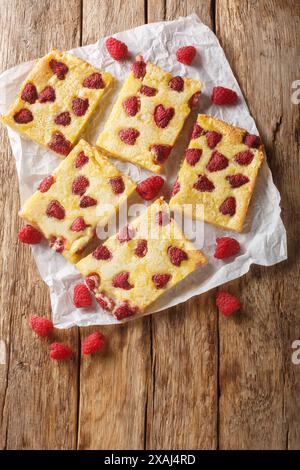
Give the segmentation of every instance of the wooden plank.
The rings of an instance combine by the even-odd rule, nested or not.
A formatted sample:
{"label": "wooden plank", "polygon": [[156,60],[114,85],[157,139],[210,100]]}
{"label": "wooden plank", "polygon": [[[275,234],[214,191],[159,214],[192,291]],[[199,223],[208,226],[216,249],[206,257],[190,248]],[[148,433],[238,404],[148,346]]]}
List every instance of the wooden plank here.
{"label": "wooden plank", "polygon": [[[48,291],[38,273],[29,247],[17,243],[17,234],[21,225],[18,215],[19,205],[17,175],[5,129],[1,126],[1,163],[0,169],[1,187],[1,253],[0,257],[1,287],[1,319],[0,340],[5,341],[7,350],[7,365],[0,365],[0,447],[8,449],[70,449],[76,447],[77,409],[77,360],[62,364],[50,362],[48,355],[48,343],[34,337],[28,326],[28,319],[31,314],[51,315]],[[79,44],[80,18],[80,0],[73,0],[71,10],[68,1],[54,0],[50,2],[33,2],[29,0],[2,0],[1,4],[0,27],[1,31],[0,42],[1,71],[20,62],[36,58],[43,55],[53,47],[68,48]],[[56,333],[55,339],[65,341],[77,350],[77,330]]]}
{"label": "wooden plank", "polygon": [[[148,449],[212,449],[217,447],[217,392],[218,348],[217,319],[212,292],[210,292],[169,310],[152,316],[152,379],[149,385],[147,416],[147,437],[146,444]],[[213,27],[213,17],[212,2],[208,1],[202,2],[191,0],[185,2],[177,1],[157,2],[153,0],[148,0],[148,21],[171,20],[195,12],[210,26]]]}
{"label": "wooden plank", "polygon": [[[98,358],[84,358],[81,363],[80,380],[80,421],[78,441],[78,449],[142,449],[144,445],[145,411],[147,399],[147,382],[150,375],[150,349],[149,318],[144,318],[126,325],[101,328],[108,338],[108,350]],[[144,1],[140,0],[132,2],[101,0],[83,0],[83,19],[82,38],[83,44],[94,42],[100,37],[137,26],[145,22]],[[98,328],[81,329],[82,338]]]}
{"label": "wooden plank", "polygon": [[291,363],[291,343],[299,337],[300,326],[299,311],[299,259],[296,255],[298,249],[300,228],[299,209],[300,198],[299,189],[299,106],[291,102],[292,82],[300,77],[299,52],[300,5],[298,1],[286,0],[262,0],[258,2],[237,2],[233,0],[217,1],[216,20],[216,30],[258,125],[267,148],[268,160],[275,181],[281,193],[283,213],[289,240],[289,260],[272,268],[254,267],[248,275],[233,285],[232,290],[241,297],[243,306],[241,314],[231,319],[220,318],[220,447],[224,449],[239,448],[286,449],[299,449],[300,443],[299,367]]}

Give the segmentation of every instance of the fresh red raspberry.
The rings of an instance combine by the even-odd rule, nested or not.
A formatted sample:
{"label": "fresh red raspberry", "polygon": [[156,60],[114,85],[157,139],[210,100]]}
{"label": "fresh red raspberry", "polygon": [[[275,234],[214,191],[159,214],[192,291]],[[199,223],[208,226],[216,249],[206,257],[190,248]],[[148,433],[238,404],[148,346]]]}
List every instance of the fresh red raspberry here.
{"label": "fresh red raspberry", "polygon": [[120,321],[121,320],[132,316],[137,314],[139,311],[137,307],[135,307],[129,306],[128,302],[124,301],[118,306],[114,312],[114,317],[115,315],[116,319]]}
{"label": "fresh red raspberry", "polygon": [[141,258],[146,256],[148,250],[147,241],[148,240],[141,239],[140,241],[139,239],[136,247],[135,250],[135,255]]}
{"label": "fresh red raspberry", "polygon": [[163,273],[165,274],[156,274],[152,276],[152,280],[157,288],[160,289],[164,288],[170,280],[172,277],[172,275],[167,273]]}
{"label": "fresh red raspberry", "polygon": [[123,102],[123,107],[128,116],[132,117],[136,115],[140,109],[140,100],[139,98],[135,96],[133,96],[126,98]]}
{"label": "fresh red raspberry", "polygon": [[188,259],[188,256],[186,252],[179,248],[174,246],[170,246],[168,249],[168,254],[172,264],[179,267],[181,264],[181,262]]}
{"label": "fresh red raspberry", "polygon": [[135,230],[126,225],[120,230],[118,235],[117,238],[121,244],[122,243],[127,242],[131,240],[135,235]]}
{"label": "fresh red raspberry", "polygon": [[190,65],[194,59],[196,54],[196,48],[193,46],[186,46],[179,48],[176,53],[176,57],[179,62],[184,64],[186,65]]}
{"label": "fresh red raspberry", "polygon": [[31,244],[39,244],[41,241],[43,237],[41,233],[39,231],[29,224],[28,224],[19,232],[18,237],[18,238],[22,243]]}
{"label": "fresh red raspberry", "polygon": [[196,139],[205,134],[205,132],[203,128],[197,123],[195,123],[193,127],[191,138],[192,139]]}
{"label": "fresh red raspberry", "polygon": [[261,144],[260,137],[252,134],[246,134],[243,141],[245,144],[246,145],[251,148],[258,148]]}
{"label": "fresh red raspberry", "polygon": [[179,76],[174,76],[169,82],[169,87],[173,90],[178,92],[182,92],[184,88],[184,80]]}
{"label": "fresh red raspberry", "polygon": [[83,195],[85,196],[81,196],[79,205],[80,205],[81,208],[85,208],[97,205],[97,200],[89,196],[87,196]]}
{"label": "fresh red raspberry", "polygon": [[124,289],[125,290],[129,290],[133,288],[134,286],[128,282],[128,280],[130,273],[125,271],[123,271],[114,276],[112,283],[113,287],[118,288]]}
{"label": "fresh red raspberry", "polygon": [[173,117],[175,113],[174,107],[166,108],[161,104],[160,104],[155,107],[154,114],[154,120],[157,126],[161,128],[166,128]]}
{"label": "fresh red raspberry", "polygon": [[65,210],[63,206],[56,200],[54,200],[49,203],[47,208],[46,211],[47,216],[55,218],[59,220],[63,220],[65,217]]}
{"label": "fresh red raspberry", "polygon": [[73,296],[73,300],[74,304],[77,308],[81,308],[90,307],[92,304],[92,297],[89,290],[85,284],[77,284],[74,289]]}
{"label": "fresh red raspberry", "polygon": [[171,196],[175,196],[180,190],[180,182],[178,180],[178,178],[177,178],[173,186],[172,192]]}
{"label": "fresh red raspberry", "polygon": [[85,277],[85,281],[87,285],[88,288],[93,291],[94,290],[99,287],[100,283],[100,276],[96,273],[92,273]]}
{"label": "fresh red raspberry", "polygon": [[216,247],[214,255],[215,258],[220,259],[225,259],[234,256],[240,252],[240,245],[238,241],[230,237],[220,237],[216,239]]}
{"label": "fresh red raspberry", "polygon": [[70,125],[71,121],[71,116],[69,112],[63,112],[61,113],[55,117],[54,121],[57,125],[61,125],[65,127],[69,125]]}
{"label": "fresh red raspberry", "polygon": [[83,99],[78,97],[74,99],[72,103],[72,109],[75,115],[79,117],[84,116],[89,106],[89,101],[86,97],[86,99]]}
{"label": "fresh red raspberry", "polygon": [[213,90],[211,97],[212,102],[217,105],[233,105],[237,103],[238,97],[237,93],[231,89],[220,86],[215,86]]}
{"label": "fresh red raspberry", "polygon": [[95,296],[97,302],[100,306],[103,309],[107,311],[112,311],[115,305],[115,304],[114,300],[109,297],[105,294],[104,293],[100,293]]}
{"label": "fresh red raspberry", "polygon": [[73,222],[71,226],[71,230],[74,232],[79,232],[85,230],[88,226],[85,222],[83,218],[81,217],[77,217]]}
{"label": "fresh red raspberry", "polygon": [[53,250],[58,253],[62,253],[64,251],[65,247],[66,239],[63,237],[58,237],[52,236],[49,240],[49,247]]}
{"label": "fresh red raspberry", "polygon": [[233,175],[228,175],[226,178],[226,180],[228,180],[230,184],[231,188],[238,188],[245,184],[249,182],[249,178],[246,176],[242,174],[235,174]]}
{"label": "fresh red raspberry", "polygon": [[216,296],[216,304],[222,314],[226,316],[229,316],[236,311],[240,309],[241,305],[239,299],[231,294],[225,291],[219,291]]}
{"label": "fresh red raspberry", "polygon": [[171,219],[170,220],[170,216],[167,212],[159,211],[156,215],[156,223],[160,226],[165,226],[169,224]]}
{"label": "fresh red raspberry", "polygon": [[30,110],[26,108],[22,108],[21,110],[14,114],[14,121],[19,124],[26,124],[32,121],[33,121],[33,115]]}
{"label": "fresh red raspberry", "polygon": [[220,212],[224,215],[228,215],[232,216],[235,214],[236,210],[236,201],[234,197],[227,197],[220,206],[219,208]]}
{"label": "fresh red raspberry", "polygon": [[115,194],[121,194],[124,192],[125,188],[124,180],[123,180],[122,176],[116,176],[118,177],[114,177],[109,180],[110,184],[111,184],[112,190]]}
{"label": "fresh red raspberry", "polygon": [[83,151],[79,153],[75,160],[74,165],[75,163],[75,168],[80,168],[86,164],[88,163],[89,159],[84,153]]}
{"label": "fresh red raspberry", "polygon": [[98,260],[108,260],[112,258],[112,254],[110,250],[104,245],[99,245],[93,252],[92,254],[94,258],[95,258]]}
{"label": "fresh red raspberry", "polygon": [[144,95],[149,97],[154,96],[157,94],[158,90],[155,88],[144,85],[142,85],[140,89],[140,93]]}
{"label": "fresh red raspberry", "polygon": [[76,177],[75,178],[72,184],[72,193],[76,195],[83,195],[88,187],[89,185],[89,181],[85,176],[81,175]]}
{"label": "fresh red raspberry", "polygon": [[100,73],[95,72],[84,79],[83,86],[84,87],[91,89],[103,89],[105,86],[102,77]]}
{"label": "fresh red raspberry", "polygon": [[86,355],[94,354],[95,353],[103,348],[105,343],[105,339],[104,335],[100,332],[95,332],[86,337],[82,344],[82,353]]}
{"label": "fresh red raspberry", "polygon": [[57,77],[60,80],[64,80],[67,73],[69,69],[68,69],[67,65],[62,62],[56,61],[55,59],[51,59],[49,63],[49,65],[53,72]]}
{"label": "fresh red raspberry", "polygon": [[171,145],[153,144],[151,147],[151,151],[154,156],[153,160],[156,164],[160,165],[164,163],[168,158],[172,150],[172,146]]}
{"label": "fresh red raspberry", "polygon": [[227,167],[229,163],[228,159],[224,155],[217,151],[214,151],[212,154],[210,159],[206,166],[207,170],[211,172],[221,171]]}
{"label": "fresh red raspberry", "polygon": [[106,46],[109,53],[112,58],[116,60],[120,60],[124,58],[127,55],[128,51],[127,45],[124,43],[115,38],[111,37],[106,40]]}
{"label": "fresh red raspberry", "polygon": [[252,161],[254,157],[254,155],[252,151],[248,150],[240,152],[237,154],[236,154],[234,158],[237,163],[243,166],[245,166],[249,165]]}
{"label": "fresh red raspberry", "polygon": [[202,154],[202,149],[190,148],[185,150],[185,158],[189,165],[194,166],[198,163]]}
{"label": "fresh red raspberry", "polygon": [[39,102],[41,103],[50,102],[54,102],[56,98],[56,96],[54,88],[51,86],[46,86],[39,94]]}
{"label": "fresh red raspberry", "polygon": [[157,176],[152,176],[144,180],[138,184],[136,190],[141,197],[145,200],[151,200],[155,198],[157,196],[161,189],[164,183],[164,179],[160,176],[155,175]]}
{"label": "fresh red raspberry", "polygon": [[50,142],[48,143],[48,147],[52,150],[60,154],[65,156],[68,155],[71,150],[72,146],[71,142],[67,140],[63,134],[58,132],[53,134]]}
{"label": "fresh red raspberry", "polygon": [[58,360],[64,360],[69,359],[73,356],[73,352],[71,348],[68,346],[61,343],[55,342],[50,345],[50,355],[51,359]]}
{"label": "fresh red raspberry", "polygon": [[146,73],[146,63],[143,61],[137,61],[132,64],[131,69],[135,78],[138,79],[143,79]]}
{"label": "fresh red raspberry", "polygon": [[215,188],[215,187],[212,181],[211,181],[204,175],[198,175],[198,178],[196,182],[194,183],[193,188],[201,192],[212,192]]}
{"label": "fresh red raspberry", "polygon": [[140,133],[137,129],[131,128],[125,128],[120,130],[119,135],[120,139],[125,143],[129,145],[134,145],[137,138],[139,137]]}
{"label": "fresh red raspberry", "polygon": [[38,93],[36,88],[34,84],[30,82],[26,84],[22,91],[21,97],[22,99],[23,100],[33,105],[38,98]]}
{"label": "fresh red raspberry", "polygon": [[49,336],[52,332],[54,328],[53,322],[44,317],[33,315],[30,319],[30,325],[32,329],[38,336],[43,337]]}
{"label": "fresh red raspberry", "polygon": [[37,189],[41,192],[43,193],[47,192],[54,183],[55,181],[54,177],[52,175],[48,175],[42,180]]}
{"label": "fresh red raspberry", "polygon": [[196,92],[195,92],[189,100],[188,104],[191,109],[192,109],[198,106],[199,101],[201,93],[200,91]]}
{"label": "fresh red raspberry", "polygon": [[217,144],[221,141],[222,137],[222,134],[219,133],[214,131],[210,131],[206,133],[206,138],[208,147],[211,149],[215,148]]}

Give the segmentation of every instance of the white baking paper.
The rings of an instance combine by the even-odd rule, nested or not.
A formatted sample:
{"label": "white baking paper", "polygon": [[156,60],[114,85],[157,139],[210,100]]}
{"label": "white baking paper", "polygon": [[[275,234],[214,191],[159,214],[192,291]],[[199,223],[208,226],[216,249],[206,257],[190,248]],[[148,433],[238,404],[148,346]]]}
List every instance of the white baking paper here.
{"label": "white baking paper", "polygon": [[[197,113],[204,112],[244,128],[251,133],[258,133],[240,89],[217,38],[212,31],[194,14],[174,21],[149,24],[114,35],[126,43],[130,52],[130,59],[116,63],[109,55],[105,46],[105,38],[99,39],[96,44],[78,48],[70,51],[95,66],[112,73],[118,79],[118,84],[107,99],[108,107],[104,113],[100,110],[83,136],[94,144],[121,85],[130,70],[130,66],[136,55],[142,53],[146,61],[150,61],[162,67],[175,75],[189,76],[195,79],[200,79],[204,84],[199,107],[190,118],[166,168],[166,195],[173,183]],[[147,313],[153,313],[171,307],[233,279],[240,277],[245,274],[253,263],[266,266],[272,265],[287,258],[286,233],[280,215],[280,196],[273,182],[271,173],[265,160],[260,172],[243,233],[234,235],[242,247],[241,253],[235,258],[224,262],[213,257],[216,237],[233,234],[204,223],[204,245],[199,246],[209,258],[209,264],[201,268],[155,302]],[[77,270],[60,255],[54,252],[44,243],[31,248],[40,273],[50,290],[53,318],[56,327],[65,328],[75,325],[83,326],[119,323],[112,316],[105,313],[95,301],[90,309],[76,309],[73,304],[72,297],[74,285],[82,280]],[[8,128],[8,133],[18,173],[21,203],[32,194],[43,177],[49,174],[61,162],[57,156],[34,143],[22,138],[15,132]],[[0,112],[4,113],[13,101],[20,86],[34,62],[27,62],[6,71],[0,76]],[[233,107],[219,107],[211,104],[209,97],[213,86],[220,84],[235,90],[240,97],[238,105]],[[198,55],[191,66],[185,66],[176,61],[176,50],[183,45],[195,45]],[[144,179],[149,173],[133,165],[114,161],[119,167],[137,181]]]}

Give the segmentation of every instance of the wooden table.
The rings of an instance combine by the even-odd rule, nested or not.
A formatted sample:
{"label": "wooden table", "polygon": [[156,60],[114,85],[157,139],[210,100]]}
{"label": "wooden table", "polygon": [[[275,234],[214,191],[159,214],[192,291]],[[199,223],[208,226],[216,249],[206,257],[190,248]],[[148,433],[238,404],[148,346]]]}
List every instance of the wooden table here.
{"label": "wooden table", "polygon": [[[48,291],[37,271],[30,250],[17,242],[16,236],[20,228],[18,186],[14,162],[5,129],[1,126],[1,329],[0,338],[7,343],[7,365],[0,365],[0,447],[6,449],[250,449],[295,449],[300,447],[300,366],[291,363],[292,341],[300,339],[299,262],[300,218],[299,161],[299,106],[291,101],[293,81],[300,80],[299,52],[300,0],[112,0],[1,0],[0,31],[1,71],[17,64],[43,55],[55,46],[66,49],[94,42],[100,37],[156,20],[169,20],[194,12],[216,32],[247,100],[267,148],[268,161],[282,197],[283,217],[288,235],[289,260],[271,268],[253,266],[250,273],[228,287],[242,298],[242,312],[231,319],[219,317],[214,304],[214,291],[172,309],[122,326],[103,328],[109,344],[105,354],[96,359],[76,357],[73,362],[55,363],[48,359],[47,344],[34,337],[27,324],[30,314],[51,314]],[[94,329],[74,329],[57,332],[56,337],[80,351],[80,342]]]}

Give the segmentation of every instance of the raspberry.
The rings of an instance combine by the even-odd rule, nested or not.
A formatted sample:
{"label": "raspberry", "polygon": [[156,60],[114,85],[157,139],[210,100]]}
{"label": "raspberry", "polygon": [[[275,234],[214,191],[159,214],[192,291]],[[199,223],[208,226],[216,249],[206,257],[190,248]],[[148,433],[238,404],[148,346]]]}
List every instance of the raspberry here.
{"label": "raspberry", "polygon": [[69,112],[63,112],[61,113],[55,117],[54,121],[57,125],[61,125],[65,127],[66,126],[70,125],[71,121],[71,117]]}
{"label": "raspberry", "polygon": [[46,211],[47,216],[50,217],[57,218],[55,219],[61,220],[65,218],[65,210],[61,204],[56,200],[54,200],[49,203],[47,208]]}
{"label": "raspberry", "polygon": [[195,92],[189,100],[188,104],[191,109],[196,107],[198,105],[200,97],[201,92],[199,91],[197,92]]}
{"label": "raspberry", "polygon": [[77,284],[74,289],[73,296],[73,300],[74,304],[77,308],[81,308],[90,307],[92,304],[92,297],[89,290],[85,284]]}
{"label": "raspberry", "polygon": [[171,196],[175,196],[180,190],[180,182],[178,180],[178,178],[177,178],[173,186],[173,188]]}
{"label": "raspberry", "polygon": [[190,65],[195,57],[196,53],[196,48],[193,46],[186,46],[179,48],[176,53],[176,57],[179,62],[184,64],[186,65]]}
{"label": "raspberry", "polygon": [[162,187],[164,183],[164,179],[160,176],[151,176],[138,184],[136,190],[141,197],[145,200],[151,200],[155,198],[158,194]]}
{"label": "raspberry", "polygon": [[101,307],[103,309],[108,311],[112,311],[114,307],[115,304],[113,300],[109,297],[103,293],[100,293],[95,296],[97,302]]}
{"label": "raspberry", "polygon": [[153,159],[154,163],[159,164],[159,165],[164,163],[168,158],[172,150],[172,146],[171,145],[153,144],[150,149],[154,157]]}
{"label": "raspberry", "polygon": [[236,188],[240,187],[245,184],[249,182],[249,178],[246,176],[242,174],[233,174],[235,175],[230,175],[226,177],[226,180],[228,180],[230,184],[231,188]]}
{"label": "raspberry", "polygon": [[191,138],[192,139],[196,139],[205,134],[205,132],[201,126],[197,123],[195,123],[193,127]]}
{"label": "raspberry", "polygon": [[220,259],[225,259],[229,257],[234,256],[240,252],[240,245],[238,241],[230,237],[220,237],[216,239],[216,247],[214,255],[215,258]]}
{"label": "raspberry", "polygon": [[129,241],[134,237],[135,233],[134,229],[132,229],[127,225],[120,230],[118,235],[117,237],[120,243],[128,242]]}
{"label": "raspberry", "polygon": [[219,133],[214,131],[210,131],[206,133],[207,144],[210,149],[212,149],[220,142],[222,138],[222,134]]}
{"label": "raspberry", "polygon": [[138,79],[143,79],[146,73],[146,63],[143,61],[137,61],[132,64],[131,69],[135,78]]}
{"label": "raspberry", "polygon": [[71,230],[74,232],[79,232],[85,230],[88,226],[85,222],[83,218],[81,217],[77,217],[73,222],[71,226]]}
{"label": "raspberry", "polygon": [[226,198],[219,208],[220,212],[224,215],[228,215],[232,216],[235,214],[236,210],[236,201],[234,197],[229,197],[227,198]]}
{"label": "raspberry", "polygon": [[141,239],[143,240],[139,240],[135,249],[135,255],[141,258],[146,256],[148,250],[147,241],[148,240]]}
{"label": "raspberry", "polygon": [[34,84],[29,82],[29,83],[26,84],[22,91],[21,97],[22,99],[23,100],[33,105],[38,98],[38,95],[37,90]]}
{"label": "raspberry", "polygon": [[68,346],[61,343],[55,342],[50,345],[50,355],[51,359],[58,360],[62,360],[69,359],[73,356],[73,352],[72,349]]}
{"label": "raspberry", "polygon": [[56,61],[55,59],[51,59],[49,63],[49,65],[53,72],[57,77],[60,80],[64,80],[67,73],[69,69],[68,69],[67,65],[62,62]]}
{"label": "raspberry", "polygon": [[100,332],[96,332],[86,337],[82,344],[82,353],[86,355],[92,354],[102,349],[105,343],[105,339],[104,335]]}
{"label": "raspberry", "polygon": [[127,45],[124,43],[115,38],[111,37],[106,40],[106,46],[109,53],[112,58],[116,60],[120,60],[124,58],[127,55],[128,51]]}
{"label": "raspberry", "polygon": [[103,89],[105,86],[101,74],[96,72],[86,77],[83,83],[83,87],[89,88],[92,89]]}
{"label": "raspberry", "polygon": [[123,193],[125,189],[125,185],[122,177],[120,176],[112,178],[109,181],[111,185],[112,189],[112,190],[115,194],[119,194]]}
{"label": "raspberry", "polygon": [[134,286],[129,283],[128,280],[130,273],[125,271],[123,271],[113,277],[112,283],[113,287],[118,288],[124,289],[125,290],[129,290],[133,288]]}
{"label": "raspberry", "polygon": [[177,247],[173,246],[170,246],[168,249],[168,254],[170,258],[172,264],[176,266],[180,266],[182,261],[187,260],[188,258],[187,253],[181,249]]}
{"label": "raspberry", "polygon": [[56,96],[54,88],[51,86],[47,86],[40,92],[39,97],[39,102],[41,103],[50,102],[54,102],[56,98]]}
{"label": "raspberry", "polygon": [[151,96],[155,96],[157,94],[158,90],[155,88],[144,85],[140,88],[140,93],[144,95],[149,97]]}
{"label": "raspberry", "polygon": [[239,299],[225,291],[219,291],[216,296],[216,304],[222,314],[226,316],[229,316],[236,311],[240,309],[241,305]]}
{"label": "raspberry", "polygon": [[87,162],[88,164],[89,159],[84,153],[83,151],[79,153],[75,160],[74,165],[75,163],[75,168],[80,168],[86,164]]}
{"label": "raspberry", "polygon": [[64,237],[56,237],[54,236],[50,238],[49,243],[49,247],[53,250],[58,253],[62,253],[64,250],[66,241]]}
{"label": "raspberry", "polygon": [[140,109],[140,100],[139,98],[135,96],[131,96],[124,100],[123,105],[123,107],[128,116],[130,116],[132,117],[136,115]]}
{"label": "raspberry", "polygon": [[100,283],[100,278],[98,274],[96,273],[91,273],[85,278],[85,282],[86,282],[88,288],[93,291],[95,289],[99,287]]}
{"label": "raspberry", "polygon": [[173,275],[165,273],[167,274],[156,274],[152,276],[152,280],[157,288],[160,289],[164,288],[172,277],[172,276]]}
{"label": "raspberry", "polygon": [[83,195],[88,187],[89,185],[89,181],[85,176],[81,175],[75,178],[72,184],[72,193],[76,195]]}
{"label": "raspberry", "polygon": [[52,332],[54,327],[53,322],[47,319],[47,318],[34,315],[30,317],[30,325],[32,329],[38,336],[43,337],[49,336]]}
{"label": "raspberry", "polygon": [[156,215],[156,223],[160,226],[165,226],[169,224],[170,222],[170,215],[168,213],[161,211],[159,211]]}
{"label": "raspberry", "polygon": [[39,244],[41,241],[43,237],[41,233],[39,231],[29,224],[28,224],[19,232],[18,237],[18,238],[22,243],[31,244]]}
{"label": "raspberry", "polygon": [[83,196],[80,198],[80,202],[79,204],[81,208],[85,208],[97,205],[97,201],[93,198],[89,196]]}
{"label": "raspberry", "polygon": [[41,192],[43,193],[47,192],[54,183],[55,181],[54,177],[52,175],[48,175],[42,180],[37,189]]}
{"label": "raspberry", "polygon": [[75,115],[79,117],[84,116],[89,106],[89,100],[87,99],[83,99],[78,97],[74,99],[72,103],[72,109]]}
{"label": "raspberry", "polygon": [[117,308],[114,313],[114,316],[118,319],[116,320],[121,320],[132,316],[137,314],[138,312],[138,308],[129,306],[128,302],[124,301],[126,302],[121,303]]}
{"label": "raspberry", "polygon": [[174,76],[169,82],[169,87],[175,91],[180,92],[182,92],[184,88],[184,80],[179,76]]}
{"label": "raspberry", "polygon": [[92,254],[94,258],[95,258],[98,260],[107,260],[112,258],[112,254],[110,250],[104,245],[99,245],[93,252]]}
{"label": "raspberry", "polygon": [[238,164],[245,166],[249,165],[252,161],[254,157],[254,155],[252,151],[248,150],[240,152],[234,156],[235,160]]}
{"label": "raspberry", "polygon": [[188,163],[192,166],[195,166],[200,159],[200,158],[202,154],[202,149],[190,148],[185,151],[185,158]]}
{"label": "raspberry", "polygon": [[201,192],[212,192],[215,188],[215,187],[212,181],[211,181],[204,175],[198,175],[198,178],[196,182],[194,183],[193,188]]}
{"label": "raspberry", "polygon": [[159,105],[155,107],[154,114],[154,120],[157,126],[161,128],[166,128],[173,117],[175,113],[175,112],[174,108],[170,107],[171,108],[166,108],[161,104],[159,104]]}
{"label": "raspberry", "polygon": [[140,134],[140,133],[137,129],[131,128],[120,129],[119,135],[120,139],[125,143],[129,145],[134,145],[136,140]]}
{"label": "raspberry", "polygon": [[221,86],[217,86],[212,89],[214,90],[213,91],[211,97],[212,102],[217,105],[232,105],[237,103],[238,97],[236,92],[228,88],[226,88]]}
{"label": "raspberry", "polygon": [[54,151],[62,155],[67,156],[70,151],[72,147],[72,145],[70,141],[68,141],[62,133],[53,133],[52,136],[51,140],[48,144],[49,148]]}
{"label": "raspberry", "polygon": [[33,121],[33,115],[30,110],[26,108],[22,108],[21,110],[14,114],[14,121],[19,124],[26,124],[32,121]]}
{"label": "raspberry", "polygon": [[229,162],[227,158],[224,155],[217,151],[214,151],[212,154],[210,159],[206,167],[208,171],[213,172],[220,171],[228,167]]}
{"label": "raspberry", "polygon": [[246,145],[251,148],[258,148],[261,144],[260,137],[252,134],[246,134],[243,141],[245,144]]}

